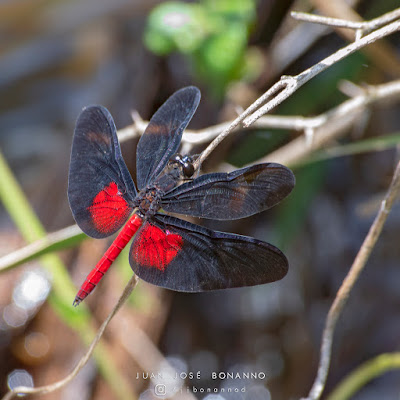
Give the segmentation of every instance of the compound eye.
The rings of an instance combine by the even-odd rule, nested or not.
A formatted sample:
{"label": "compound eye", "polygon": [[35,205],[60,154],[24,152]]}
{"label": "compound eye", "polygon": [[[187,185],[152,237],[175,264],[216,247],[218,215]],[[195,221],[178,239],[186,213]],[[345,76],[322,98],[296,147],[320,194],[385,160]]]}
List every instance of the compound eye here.
{"label": "compound eye", "polygon": [[184,175],[189,178],[194,174],[194,167],[192,163],[190,162],[184,162],[182,170]]}
{"label": "compound eye", "polygon": [[193,158],[191,156],[185,155],[187,156],[183,156],[182,161],[182,162],[187,163],[188,163],[192,164],[193,162]]}
{"label": "compound eye", "polygon": [[178,153],[174,155],[170,158],[169,163],[172,164],[181,164],[182,162],[182,155]]}

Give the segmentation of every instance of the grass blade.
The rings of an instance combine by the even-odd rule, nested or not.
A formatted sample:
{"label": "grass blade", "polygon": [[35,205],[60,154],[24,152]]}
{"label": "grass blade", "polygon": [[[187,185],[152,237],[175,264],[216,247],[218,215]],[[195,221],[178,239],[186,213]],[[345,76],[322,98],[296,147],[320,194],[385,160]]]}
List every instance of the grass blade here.
{"label": "grass blade", "polygon": [[[94,324],[88,311],[84,304],[77,308],[72,307],[72,301],[75,297],[76,289],[69,277],[67,270],[58,256],[54,254],[47,254],[40,257],[41,265],[52,275],[52,291],[49,297],[49,303],[61,319],[79,334],[85,345],[89,344],[95,335]],[[0,151],[0,199],[19,230],[27,242],[33,242],[42,238],[46,237],[46,233],[9,168],[6,161]],[[105,347],[100,343],[94,353],[94,357],[101,373],[119,399],[133,398],[129,385],[118,372],[111,356]]]}

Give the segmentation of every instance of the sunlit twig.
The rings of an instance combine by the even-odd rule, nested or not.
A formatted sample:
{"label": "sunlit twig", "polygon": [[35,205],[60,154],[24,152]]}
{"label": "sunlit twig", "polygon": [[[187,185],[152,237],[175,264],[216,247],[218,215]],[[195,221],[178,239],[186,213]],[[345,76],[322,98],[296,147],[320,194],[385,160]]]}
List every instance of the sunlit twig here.
{"label": "sunlit twig", "polygon": [[303,129],[313,129],[313,140],[311,145],[307,146],[305,136],[300,136],[259,160],[257,162],[278,162],[286,165],[292,165],[302,161],[313,152],[333,140],[338,138],[358,122],[371,105],[383,100],[393,100],[400,99],[400,80],[379,85],[366,87],[360,94],[344,102],[338,106],[324,113],[312,118],[303,118]]}
{"label": "sunlit twig", "polygon": [[251,106],[253,108],[256,103],[259,106],[267,101],[266,104],[259,108],[249,116],[244,119],[244,126],[250,126],[259,118],[277,106],[294,93],[298,89],[307,82],[328,68],[361,48],[378,40],[400,30],[400,21],[396,21],[381,28],[350,44],[339,50],[296,76],[284,76]]}
{"label": "sunlit twig", "polygon": [[[365,47],[362,51],[375,66],[389,76],[397,79],[400,75],[400,65],[397,51],[394,45],[387,41],[381,41],[375,45]],[[350,5],[348,0],[337,0],[333,1],[319,0],[310,0],[310,3],[315,7],[317,11],[326,16],[333,17],[347,21],[358,22],[372,22],[370,21],[364,21],[360,15],[354,10],[354,6]],[[361,29],[355,30],[344,28],[334,27],[334,30],[342,37],[349,41],[357,40],[362,36],[369,32],[367,29]],[[378,20],[382,17],[379,17],[374,20]]]}
{"label": "sunlit twig", "polygon": [[364,34],[394,21],[400,18],[400,8],[399,8],[371,20],[367,21],[348,21],[338,18],[327,17],[319,15],[310,14],[301,12],[291,12],[292,17],[298,20],[336,27],[348,28],[355,30],[360,30]]}

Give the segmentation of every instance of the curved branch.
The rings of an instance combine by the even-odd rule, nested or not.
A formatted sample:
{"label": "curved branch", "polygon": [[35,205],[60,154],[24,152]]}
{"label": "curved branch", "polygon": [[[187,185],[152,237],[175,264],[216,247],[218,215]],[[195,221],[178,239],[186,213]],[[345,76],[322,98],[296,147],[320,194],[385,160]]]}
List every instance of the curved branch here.
{"label": "curved branch", "polygon": [[320,359],[317,376],[312,387],[308,397],[302,400],[315,400],[319,399],[324,389],[328,373],[331,357],[332,346],[334,330],[338,319],[346,303],[350,293],[353,287],[364,268],[382,230],[383,226],[394,203],[400,192],[400,161],[397,166],[390,186],[385,199],[381,202],[381,207],[356,257],[350,270],[338,291],[335,299],[329,311],[326,321],[323,333],[320,353]]}
{"label": "curved branch", "polygon": [[81,359],[72,372],[63,379],[52,384],[35,388],[25,387],[23,386],[17,387],[7,393],[1,400],[9,400],[16,396],[23,394],[44,394],[53,392],[67,385],[81,370],[86,364],[90,358],[96,346],[100,340],[103,334],[105,329],[111,320],[128,298],[138,281],[136,275],[134,275],[127,284],[118,301],[99,329],[96,335],[86,353]]}

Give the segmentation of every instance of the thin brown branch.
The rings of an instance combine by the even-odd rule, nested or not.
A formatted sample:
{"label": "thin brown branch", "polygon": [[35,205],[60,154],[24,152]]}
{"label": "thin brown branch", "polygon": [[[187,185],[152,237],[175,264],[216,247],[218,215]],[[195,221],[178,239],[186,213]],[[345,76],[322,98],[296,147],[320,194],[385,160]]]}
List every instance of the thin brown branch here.
{"label": "thin brown branch", "polygon": [[375,18],[369,21],[366,21],[365,25],[364,30],[372,30],[389,23],[396,20],[400,18],[400,8],[394,10],[382,15],[382,16]]}
{"label": "thin brown branch", "polygon": [[368,111],[368,107],[375,103],[384,99],[389,100],[400,98],[400,80],[396,80],[385,84],[367,87],[362,93],[321,115],[311,118],[305,118],[297,122],[299,127],[313,129],[313,139],[311,144],[307,145],[305,136],[300,136],[258,161],[259,162],[278,162],[286,165],[291,165],[300,162],[317,149],[323,146],[334,139],[336,139],[349,130],[349,128],[358,122],[363,114]]}
{"label": "thin brown branch", "polygon": [[[396,80],[400,75],[400,66],[399,59],[396,48],[387,41],[379,41],[381,42],[363,48],[362,51],[369,59],[375,65],[384,72]],[[309,0],[316,8],[318,12],[327,16],[350,21],[364,22],[361,16],[344,0],[327,1],[325,0]],[[345,28],[334,28],[336,32],[349,41],[357,40],[363,35],[367,33],[368,29],[355,31]],[[382,16],[384,20],[388,14]],[[379,17],[371,21],[379,20]]]}
{"label": "thin brown branch", "polygon": [[396,198],[397,198],[400,192],[400,161],[397,166],[390,186],[385,198],[381,203],[381,207],[352,265],[350,270],[338,291],[327,317],[322,338],[320,359],[317,376],[308,397],[302,400],[315,400],[319,399],[324,389],[328,373],[331,357],[333,335],[337,321],[345,305],[353,287],[364,268],[375,245],[379,237],[385,222]]}
{"label": "thin brown branch", "polygon": [[267,98],[273,95],[284,87],[285,82],[278,82],[268,91],[251,105],[239,116],[235,120],[230,123],[228,127],[221,132],[208,146],[202,153],[200,157],[196,161],[194,164],[196,171],[204,161],[215,148],[242,122],[251,114],[256,110],[265,102],[265,98]]}
{"label": "thin brown branch", "polygon": [[302,21],[307,22],[336,27],[343,27],[351,29],[360,29],[365,26],[366,22],[357,22],[349,21],[337,18],[325,17],[326,16],[316,15],[307,13],[292,11],[291,16],[296,19]]}
{"label": "thin brown branch", "polygon": [[[266,128],[289,129],[299,131],[312,131],[313,138],[311,145],[307,145],[305,136],[300,136],[281,148],[261,159],[256,162],[278,162],[284,164],[293,164],[299,162],[315,150],[321,147],[328,142],[339,137],[358,121],[361,115],[367,111],[369,106],[379,101],[398,99],[400,95],[400,79],[387,83],[375,86],[361,87],[346,83],[347,92],[355,97],[344,102],[340,105],[326,112],[314,117],[267,115],[261,117],[252,124],[251,128]],[[185,130],[182,141],[185,144],[197,145],[206,143],[218,136],[221,131],[229,129],[233,120],[197,130]],[[149,122],[142,121],[137,125],[128,127],[118,131],[118,135],[121,141],[126,140],[137,135],[141,135]],[[238,125],[232,131],[247,129]],[[0,257],[0,267],[3,261]]]}
{"label": "thin brown branch", "polygon": [[[315,24],[305,24],[295,20],[290,13],[287,13],[275,34],[272,38],[268,51],[268,77],[276,76],[288,66],[298,59],[320,39],[331,32],[331,28],[327,25]],[[301,0],[298,0],[292,3],[293,8],[300,12],[307,13],[311,11],[312,5],[309,1],[305,2]],[[355,8],[361,0],[346,0],[347,6]]]}
{"label": "thin brown branch", "polygon": [[329,26],[345,28],[356,30],[361,30],[364,34],[396,20],[400,17],[400,8],[389,12],[383,15],[368,21],[350,21],[339,18],[335,18],[312,14],[300,12],[292,12],[291,16],[296,19],[302,21],[315,23]]}
{"label": "thin brown branch", "polygon": [[299,74],[295,76],[285,76],[254,103],[251,107],[256,104],[261,104],[268,100],[273,94],[277,93],[277,96],[271,98],[267,103],[252,114],[244,119],[244,126],[248,127],[254,123],[259,118],[268,112],[294,93],[298,89],[307,82],[331,66],[363,47],[375,42],[375,41],[400,30],[400,21],[396,21],[371,33],[357,41],[350,44],[339,50],[313,66]]}
{"label": "thin brown branch", "polygon": [[96,346],[103,334],[105,329],[111,320],[128,298],[137,283],[137,278],[135,274],[127,284],[118,301],[99,329],[96,335],[86,353],[81,359],[72,372],[63,379],[52,384],[34,388],[20,386],[15,388],[7,393],[1,400],[9,400],[16,396],[24,394],[44,394],[53,392],[65,386],[79,373],[89,360]]}

